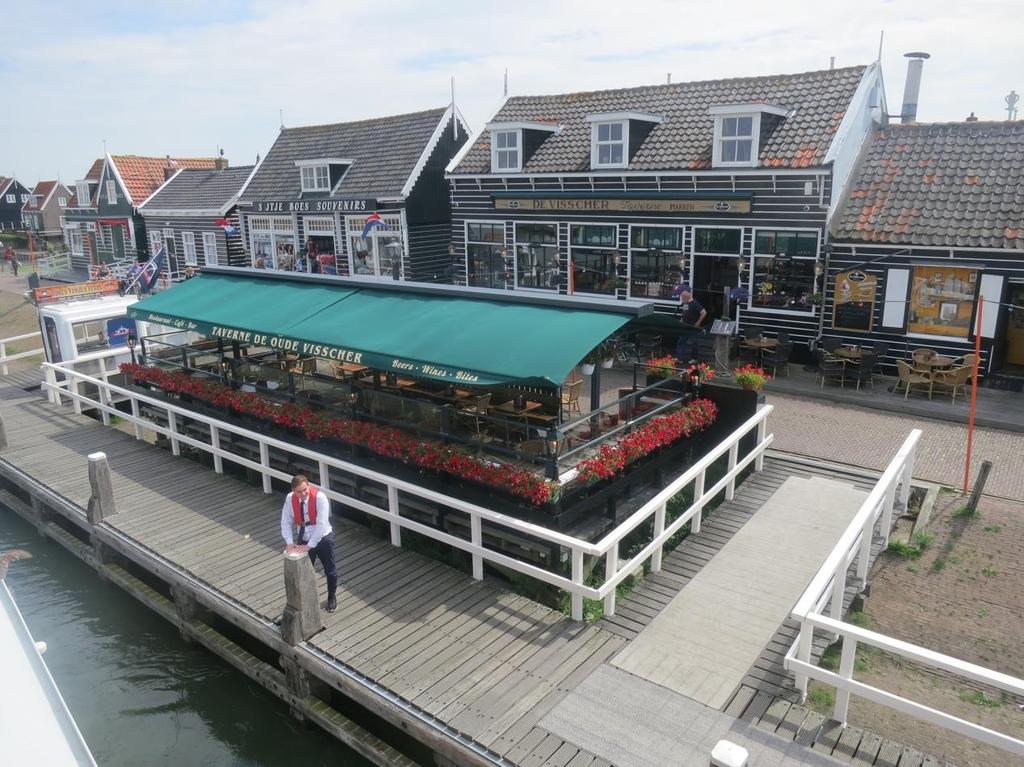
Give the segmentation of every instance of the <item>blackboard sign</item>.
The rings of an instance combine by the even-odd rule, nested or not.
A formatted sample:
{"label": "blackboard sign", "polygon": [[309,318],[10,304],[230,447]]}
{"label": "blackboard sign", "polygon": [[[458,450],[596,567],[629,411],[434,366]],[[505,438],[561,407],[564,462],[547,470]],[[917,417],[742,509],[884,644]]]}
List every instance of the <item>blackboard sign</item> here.
{"label": "blackboard sign", "polygon": [[855,270],[836,274],[833,317],[833,329],[869,332],[872,328],[878,276]]}

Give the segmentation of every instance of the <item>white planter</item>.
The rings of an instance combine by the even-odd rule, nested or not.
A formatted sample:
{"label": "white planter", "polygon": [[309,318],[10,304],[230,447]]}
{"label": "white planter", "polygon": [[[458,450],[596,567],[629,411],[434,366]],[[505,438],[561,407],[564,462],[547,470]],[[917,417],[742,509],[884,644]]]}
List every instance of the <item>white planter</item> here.
{"label": "white planter", "polygon": [[603,360],[601,364],[602,368],[607,369],[611,369],[613,366],[614,360],[610,358],[609,359]]}
{"label": "white planter", "polygon": [[595,370],[595,364],[591,363],[582,363],[582,374],[586,376],[594,375]]}

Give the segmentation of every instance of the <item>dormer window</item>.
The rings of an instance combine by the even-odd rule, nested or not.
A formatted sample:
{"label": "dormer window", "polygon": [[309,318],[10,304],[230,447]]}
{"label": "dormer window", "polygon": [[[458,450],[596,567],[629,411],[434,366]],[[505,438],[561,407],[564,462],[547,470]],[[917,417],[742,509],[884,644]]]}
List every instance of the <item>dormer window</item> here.
{"label": "dormer window", "polygon": [[88,181],[79,181],[76,185],[76,193],[78,205],[82,207],[87,207],[90,202],[90,190]]}
{"label": "dormer window", "polygon": [[113,205],[117,204],[117,191],[116,182],[113,180],[106,180],[106,195],[108,204]]}
{"label": "dormer window", "polygon": [[712,156],[712,167],[753,167],[757,165],[760,152],[760,140],[763,122],[767,118],[776,122],[788,115],[788,110],[768,104],[749,103],[729,105],[712,106],[709,111],[714,118],[714,140]]}
{"label": "dormer window", "polygon": [[628,122],[603,122],[594,124],[592,131],[592,167],[624,167],[628,140]]}
{"label": "dormer window", "polygon": [[521,172],[521,134],[519,130],[502,130],[492,132],[492,168],[497,172]]}
{"label": "dormer window", "polygon": [[323,193],[330,192],[338,184],[353,161],[349,159],[333,158],[323,158],[311,160],[300,160],[295,163],[300,171],[301,193]]}

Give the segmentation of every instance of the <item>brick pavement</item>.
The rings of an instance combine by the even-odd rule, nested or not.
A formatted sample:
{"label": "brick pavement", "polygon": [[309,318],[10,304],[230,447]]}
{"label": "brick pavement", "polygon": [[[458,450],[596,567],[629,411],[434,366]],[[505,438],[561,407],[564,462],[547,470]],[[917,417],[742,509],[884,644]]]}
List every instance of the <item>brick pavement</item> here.
{"label": "brick pavement", "polygon": [[[906,416],[887,412],[768,392],[766,400],[776,408],[768,424],[775,437],[774,449],[879,470],[883,470],[911,429],[920,428],[923,432],[916,459],[914,474],[917,478],[959,487],[962,483],[967,434],[966,425]],[[985,489],[988,495],[1024,501],[1024,438],[1022,434],[978,427],[975,432],[972,465],[972,481],[982,460],[992,460],[993,468]]]}

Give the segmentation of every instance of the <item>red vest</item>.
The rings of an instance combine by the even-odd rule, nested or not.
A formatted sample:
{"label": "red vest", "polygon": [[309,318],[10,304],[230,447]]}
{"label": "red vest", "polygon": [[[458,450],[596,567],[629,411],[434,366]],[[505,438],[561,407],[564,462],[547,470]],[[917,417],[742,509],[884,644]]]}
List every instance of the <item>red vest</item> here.
{"label": "red vest", "polygon": [[[307,501],[307,506],[309,514],[309,524],[315,525],[317,522],[317,489],[310,485]],[[292,506],[294,523],[298,527],[303,525],[302,513],[300,499],[292,492]]]}

